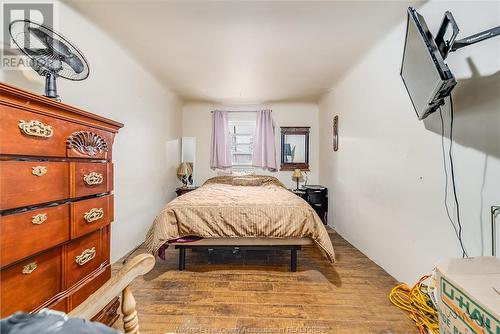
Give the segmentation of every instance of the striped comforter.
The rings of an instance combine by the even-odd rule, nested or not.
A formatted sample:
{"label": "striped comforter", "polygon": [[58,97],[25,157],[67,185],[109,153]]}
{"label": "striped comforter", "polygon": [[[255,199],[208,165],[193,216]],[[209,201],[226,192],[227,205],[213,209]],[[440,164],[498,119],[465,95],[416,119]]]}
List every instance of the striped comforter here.
{"label": "striped comforter", "polygon": [[205,238],[216,237],[243,237],[296,238],[309,237],[323,250],[329,261],[334,262],[335,256],[332,244],[324,225],[314,210],[303,199],[286,189],[276,178],[267,176],[255,176],[237,177],[223,176],[210,179],[201,187],[185,194],[168,203],[160,212],[147,234],[145,244],[149,251],[156,253],[166,241],[187,236],[197,236]]}

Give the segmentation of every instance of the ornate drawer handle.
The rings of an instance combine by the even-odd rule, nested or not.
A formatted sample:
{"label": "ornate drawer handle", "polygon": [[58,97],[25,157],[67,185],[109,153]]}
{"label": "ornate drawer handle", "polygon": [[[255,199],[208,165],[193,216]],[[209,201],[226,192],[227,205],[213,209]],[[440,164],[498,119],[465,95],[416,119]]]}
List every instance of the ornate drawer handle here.
{"label": "ornate drawer handle", "polygon": [[95,257],[96,253],[95,247],[90,248],[92,249],[85,249],[80,255],[76,256],[75,261],[79,266],[82,266],[93,259]]}
{"label": "ornate drawer handle", "polygon": [[104,212],[103,208],[92,208],[90,211],[86,212],[85,211],[84,218],[87,223],[91,223],[100,219],[103,218],[104,214]]}
{"label": "ornate drawer handle", "polygon": [[50,125],[46,125],[40,121],[34,120],[32,120],[28,122],[23,120],[19,120],[19,127],[22,133],[26,135],[31,136],[45,138],[49,138],[53,135],[53,131],[51,126]]}
{"label": "ornate drawer handle", "polygon": [[37,225],[39,225],[45,222],[48,218],[47,213],[42,213],[40,214],[39,214],[32,216],[32,224]]}
{"label": "ornate drawer handle", "polygon": [[47,172],[47,167],[43,166],[33,166],[32,169],[31,173],[36,176],[40,176],[38,177],[45,175]]}
{"label": "ornate drawer handle", "polygon": [[26,275],[31,274],[37,267],[37,263],[35,262],[33,262],[28,264],[23,267],[22,274]]}
{"label": "ornate drawer handle", "polygon": [[83,178],[84,182],[88,185],[97,185],[102,184],[104,179],[102,173],[92,172],[88,174],[85,174]]}

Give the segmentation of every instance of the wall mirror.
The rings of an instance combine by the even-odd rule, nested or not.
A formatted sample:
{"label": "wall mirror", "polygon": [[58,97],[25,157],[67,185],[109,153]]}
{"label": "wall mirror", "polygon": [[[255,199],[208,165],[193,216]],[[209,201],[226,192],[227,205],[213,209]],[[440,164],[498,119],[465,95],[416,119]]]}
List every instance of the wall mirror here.
{"label": "wall mirror", "polygon": [[309,171],[309,137],[310,127],[281,127],[281,170],[287,171],[290,170],[299,169]]}
{"label": "wall mirror", "polygon": [[196,146],[196,137],[182,137],[181,142],[181,163],[187,163],[191,168],[191,175],[188,176],[188,185],[194,185],[195,176],[196,170],[195,166]]}

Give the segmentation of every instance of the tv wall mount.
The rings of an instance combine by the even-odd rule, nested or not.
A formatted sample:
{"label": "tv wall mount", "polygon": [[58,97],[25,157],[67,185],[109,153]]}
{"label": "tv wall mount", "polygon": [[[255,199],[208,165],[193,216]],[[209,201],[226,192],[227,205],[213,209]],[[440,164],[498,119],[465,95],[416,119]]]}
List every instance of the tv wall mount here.
{"label": "tv wall mount", "polygon": [[[500,35],[500,26],[495,27],[472,35],[462,39],[456,40],[459,32],[458,26],[451,12],[450,11],[446,11],[441,25],[434,41],[436,44],[444,60],[450,52],[453,52],[459,49],[493,37]],[[445,35],[451,25],[452,33],[449,39],[445,40]]]}

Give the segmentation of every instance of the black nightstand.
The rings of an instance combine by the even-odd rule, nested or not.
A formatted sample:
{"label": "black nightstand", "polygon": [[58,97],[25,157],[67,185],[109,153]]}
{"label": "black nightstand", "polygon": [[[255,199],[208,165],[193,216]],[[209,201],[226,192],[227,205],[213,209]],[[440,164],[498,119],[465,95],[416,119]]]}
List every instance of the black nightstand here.
{"label": "black nightstand", "polygon": [[306,191],[303,189],[297,189],[299,190],[294,189],[290,189],[290,191],[291,191],[298,196],[303,198],[306,199]]}
{"label": "black nightstand", "polygon": [[178,187],[180,188],[176,188],[175,193],[176,191],[177,197],[178,197],[186,193],[194,190],[198,188],[199,187]]}
{"label": "black nightstand", "polygon": [[327,188],[320,185],[308,185],[298,190],[292,190],[295,194],[301,197],[310,204],[313,209],[314,209],[325,225],[327,224],[328,202],[328,193]]}

